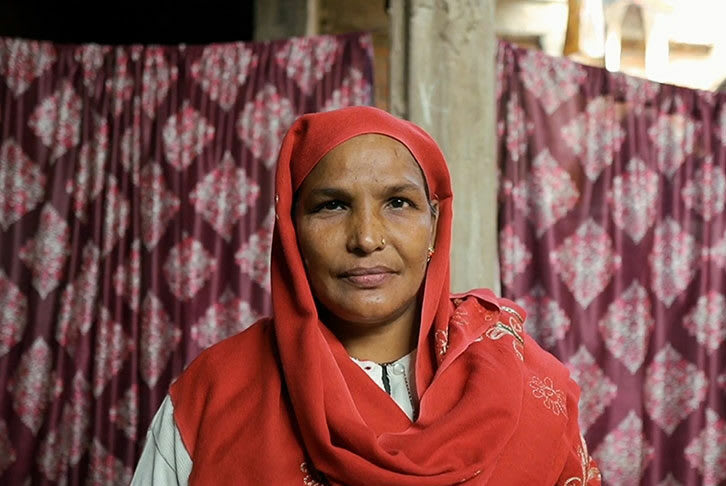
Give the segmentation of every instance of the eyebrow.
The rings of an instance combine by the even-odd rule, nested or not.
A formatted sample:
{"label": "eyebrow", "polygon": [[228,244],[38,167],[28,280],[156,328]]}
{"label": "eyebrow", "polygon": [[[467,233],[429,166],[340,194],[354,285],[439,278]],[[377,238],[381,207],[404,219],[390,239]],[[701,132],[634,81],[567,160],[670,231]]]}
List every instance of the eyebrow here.
{"label": "eyebrow", "polygon": [[344,198],[348,196],[348,192],[342,189],[336,188],[327,188],[317,188],[310,191],[311,196],[319,197]]}
{"label": "eyebrow", "polygon": [[[349,196],[349,193],[345,189],[333,187],[324,187],[322,188],[316,188],[311,190],[310,195],[313,196],[321,196],[339,198]],[[424,189],[415,183],[403,183],[384,187],[381,192],[384,194],[393,194],[413,190],[417,191]]]}
{"label": "eyebrow", "polygon": [[385,190],[385,192],[390,194],[408,191],[411,190],[416,190],[414,191],[423,190],[425,192],[424,188],[420,186],[413,183],[402,183],[404,184],[399,184],[387,187]]}

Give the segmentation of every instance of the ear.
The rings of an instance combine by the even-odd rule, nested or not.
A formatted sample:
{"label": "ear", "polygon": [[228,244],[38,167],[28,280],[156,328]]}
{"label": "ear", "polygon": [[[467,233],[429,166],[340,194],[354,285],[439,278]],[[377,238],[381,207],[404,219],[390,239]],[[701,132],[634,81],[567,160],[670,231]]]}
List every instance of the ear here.
{"label": "ear", "polygon": [[439,201],[435,199],[430,201],[430,206],[432,214],[432,229],[429,241],[429,248],[435,248],[435,245],[437,232],[439,217]]}

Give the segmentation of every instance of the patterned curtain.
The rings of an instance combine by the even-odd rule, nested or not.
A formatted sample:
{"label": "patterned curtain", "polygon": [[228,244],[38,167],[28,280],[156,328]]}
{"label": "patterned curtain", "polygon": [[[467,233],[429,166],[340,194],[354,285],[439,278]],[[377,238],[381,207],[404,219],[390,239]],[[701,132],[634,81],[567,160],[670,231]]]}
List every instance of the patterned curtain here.
{"label": "patterned curtain", "polygon": [[302,113],[372,102],[372,46],[369,34],[304,38],[268,43],[234,43],[200,46],[146,46],[60,45],[0,37],[0,484],[127,485],[152,417],[171,381],[204,347],[241,330],[269,311],[268,257],[273,219],[273,181],[276,150],[287,127]]}
{"label": "patterned curtain", "polygon": [[529,310],[528,329],[543,346],[565,362],[582,388],[580,422],[594,456],[600,463],[605,485],[726,485],[726,158],[726,96],[654,83],[503,44],[498,49],[498,114],[500,178],[500,258],[503,292]]}

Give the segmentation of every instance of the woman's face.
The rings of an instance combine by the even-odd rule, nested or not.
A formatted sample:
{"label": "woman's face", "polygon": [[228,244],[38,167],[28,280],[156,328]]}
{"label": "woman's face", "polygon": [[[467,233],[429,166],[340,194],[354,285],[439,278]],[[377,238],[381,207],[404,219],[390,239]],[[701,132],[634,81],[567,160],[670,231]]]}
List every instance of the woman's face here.
{"label": "woman's face", "polygon": [[299,189],[294,217],[299,244],[314,295],[335,319],[360,327],[372,327],[414,317],[416,313],[417,295],[425,274],[429,247],[434,247],[437,217],[428,199],[421,170],[406,147],[392,138],[376,134],[366,134],[349,139],[326,154],[306,178]]}

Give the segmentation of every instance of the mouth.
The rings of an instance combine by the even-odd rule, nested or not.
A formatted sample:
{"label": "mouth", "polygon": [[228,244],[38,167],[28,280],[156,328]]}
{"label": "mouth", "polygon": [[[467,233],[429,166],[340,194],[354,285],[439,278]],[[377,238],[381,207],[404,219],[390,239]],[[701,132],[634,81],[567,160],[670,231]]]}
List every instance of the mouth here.
{"label": "mouth", "polygon": [[384,266],[376,266],[374,267],[358,267],[347,270],[341,273],[339,277],[353,286],[363,289],[373,289],[383,285],[395,276],[396,272],[389,268]]}

